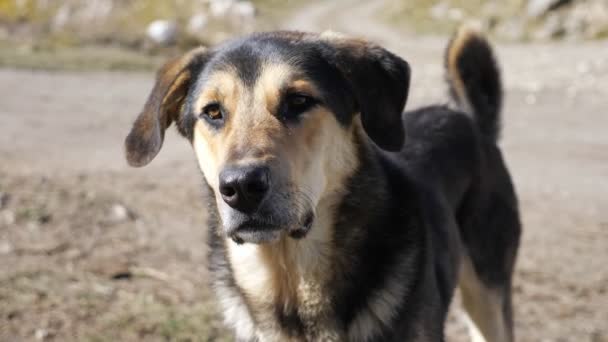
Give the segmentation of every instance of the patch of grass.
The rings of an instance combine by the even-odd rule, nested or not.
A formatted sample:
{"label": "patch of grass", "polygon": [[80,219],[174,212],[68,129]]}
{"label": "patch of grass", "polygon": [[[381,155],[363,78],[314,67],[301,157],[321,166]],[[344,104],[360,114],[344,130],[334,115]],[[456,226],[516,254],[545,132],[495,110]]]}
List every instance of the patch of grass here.
{"label": "patch of grass", "polygon": [[[493,25],[495,21],[516,15],[524,4],[524,0],[508,0],[500,2],[490,2],[482,0],[446,0],[442,1],[430,0],[413,0],[409,1],[395,0],[391,0],[380,14],[383,19],[396,26],[418,33],[449,34],[453,32],[462,22],[471,19],[482,19],[486,21],[486,24]],[[434,18],[431,13],[435,6],[440,6],[444,6],[443,13],[440,18]]]}
{"label": "patch of grass", "polygon": [[41,223],[47,223],[51,218],[51,214],[47,208],[43,206],[34,206],[30,207],[23,207],[18,209],[16,213],[17,220],[33,221]]}
{"label": "patch of grass", "polygon": [[0,0],[0,19],[10,23],[26,20],[29,21],[36,21],[40,22],[49,20],[52,14],[57,8],[57,3],[53,2],[47,3],[47,6],[39,6],[38,1],[34,0],[24,0],[20,1],[12,0]]}
{"label": "patch of grass", "polygon": [[[161,339],[167,341],[231,341],[231,337],[224,329],[218,318],[219,316],[213,305],[207,302],[201,302],[191,305],[171,305],[140,298],[134,298],[127,310],[121,312],[107,320],[105,324],[106,328],[100,329],[101,335],[93,334],[88,336],[89,341],[98,341],[122,339],[129,337],[136,337],[140,339]],[[115,332],[119,335],[114,336]]]}
{"label": "patch of grass", "polygon": [[161,56],[155,56],[115,47],[83,47],[79,48],[73,47],[51,48],[52,47],[35,48],[24,45],[17,45],[6,42],[0,42],[0,67],[8,67],[41,70],[71,70],[75,71],[90,70],[153,70],[165,59]]}
{"label": "patch of grass", "polygon": [[[87,2],[76,0],[48,1],[30,0],[0,0],[0,28],[15,29],[16,34],[6,35],[0,43],[0,67],[53,70],[154,70],[165,58],[161,55],[175,54],[201,44],[205,45],[216,43],[233,35],[247,32],[248,28],[240,27],[229,20],[211,20],[203,33],[192,37],[183,30],[192,14],[207,12],[206,6],[197,0],[168,1],[162,0],[127,0],[113,3],[110,13],[86,18],[92,8]],[[277,29],[277,23],[281,21],[299,6],[303,6],[308,3],[301,0],[254,0],[258,15],[255,25],[256,31]],[[178,38],[177,44],[168,51],[157,51],[147,44],[145,32],[148,23],[158,19],[175,20],[183,31]],[[67,10],[70,18],[60,26],[56,24],[57,16]]]}

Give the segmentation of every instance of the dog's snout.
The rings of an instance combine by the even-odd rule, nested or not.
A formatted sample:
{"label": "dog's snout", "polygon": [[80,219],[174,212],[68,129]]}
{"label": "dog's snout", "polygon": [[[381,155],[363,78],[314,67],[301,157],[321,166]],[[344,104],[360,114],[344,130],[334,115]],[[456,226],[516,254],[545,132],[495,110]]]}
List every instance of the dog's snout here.
{"label": "dog's snout", "polygon": [[230,167],[226,168],[220,173],[219,180],[219,190],[224,201],[231,207],[243,212],[250,212],[256,209],[263,199],[268,191],[270,185],[269,172],[268,168],[264,166],[242,166],[240,167]]}

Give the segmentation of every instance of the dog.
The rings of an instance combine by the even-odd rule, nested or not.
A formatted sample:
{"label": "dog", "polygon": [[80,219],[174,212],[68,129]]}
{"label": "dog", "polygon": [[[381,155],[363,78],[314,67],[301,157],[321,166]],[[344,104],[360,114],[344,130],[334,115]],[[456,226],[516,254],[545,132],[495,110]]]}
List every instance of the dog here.
{"label": "dog", "polygon": [[474,30],[462,29],[455,34],[446,50],[445,61],[451,104],[431,106],[404,112],[410,81],[410,66],[402,58],[371,42],[330,32],[320,34],[286,31],[258,33],[208,49],[198,48],[166,63],[157,73],[156,83],[125,141],[127,163],[138,167],[148,164],[161,149],[166,128],[175,122],[179,133],[191,142],[204,180],[209,216],[210,278],[226,322],[238,341],[442,341],[447,312],[456,286],[461,289],[463,303],[471,322],[472,338],[477,341],[510,341],[514,339],[511,294],[511,283],[521,228],[515,191],[497,143],[500,133],[501,77],[488,40]]}

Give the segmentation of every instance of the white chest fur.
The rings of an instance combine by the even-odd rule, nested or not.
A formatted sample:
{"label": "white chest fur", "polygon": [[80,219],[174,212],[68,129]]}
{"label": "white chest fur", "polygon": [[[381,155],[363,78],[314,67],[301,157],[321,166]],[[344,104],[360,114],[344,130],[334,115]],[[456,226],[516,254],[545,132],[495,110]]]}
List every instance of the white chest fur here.
{"label": "white chest fur", "polygon": [[336,329],[336,325],[331,312],[330,297],[327,290],[330,273],[331,247],[331,233],[326,217],[319,215],[307,237],[298,241],[285,237],[271,244],[263,245],[245,244],[239,245],[230,240],[226,240],[228,256],[236,283],[245,297],[251,312],[258,324],[254,329],[257,336],[263,341],[284,341],[288,340],[278,323],[276,315],[277,308],[282,308],[284,312],[297,312],[308,334],[317,339],[330,340],[339,340],[341,334]]}

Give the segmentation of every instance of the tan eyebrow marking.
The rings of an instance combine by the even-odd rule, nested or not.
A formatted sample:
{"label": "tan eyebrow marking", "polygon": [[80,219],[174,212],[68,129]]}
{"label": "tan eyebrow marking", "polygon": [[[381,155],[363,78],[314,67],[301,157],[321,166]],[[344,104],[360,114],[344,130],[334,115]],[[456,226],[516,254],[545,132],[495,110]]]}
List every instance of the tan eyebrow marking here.
{"label": "tan eyebrow marking", "polygon": [[320,96],[320,92],[316,86],[310,81],[306,79],[298,79],[294,81],[286,88],[289,91],[295,92],[299,92],[307,94],[311,96],[316,97]]}
{"label": "tan eyebrow marking", "polygon": [[209,78],[205,87],[195,103],[195,107],[197,110],[202,108],[210,102],[220,102],[228,110],[232,112],[236,110],[238,99],[239,88],[241,88],[239,79],[232,71],[217,71]]}

